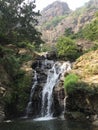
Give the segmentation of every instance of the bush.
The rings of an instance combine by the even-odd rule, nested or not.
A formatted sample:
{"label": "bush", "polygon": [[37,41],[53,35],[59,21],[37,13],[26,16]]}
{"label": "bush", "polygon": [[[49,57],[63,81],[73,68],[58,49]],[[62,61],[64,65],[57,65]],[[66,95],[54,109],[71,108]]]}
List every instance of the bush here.
{"label": "bush", "polygon": [[57,49],[57,51],[58,57],[64,59],[65,60],[69,60],[73,61],[79,57],[80,55],[79,51],[78,53],[78,48],[74,41],[67,37],[63,37],[59,38],[59,39],[57,43],[57,47],[56,45]]}
{"label": "bush", "polygon": [[49,29],[52,25],[52,27],[56,27],[59,22],[67,16],[65,15],[61,16],[56,16],[50,21],[45,23],[43,26],[45,26],[46,29]]}
{"label": "bush", "polygon": [[98,93],[98,85],[97,87],[93,85],[90,85],[80,80],[78,76],[74,74],[69,74],[66,78],[65,76],[64,85],[65,89],[68,95],[72,94],[76,92],[80,92],[80,91],[89,94],[87,95],[92,95],[96,93]]}
{"label": "bush", "polygon": [[29,97],[31,82],[31,77],[30,75],[26,75],[24,71],[20,70],[17,73],[16,77],[14,77],[14,84],[13,82],[10,86],[9,92],[8,90],[7,93],[5,95],[3,101],[4,99],[5,105],[5,113],[7,117],[13,117],[18,116],[22,114],[23,115],[25,111],[25,110]]}
{"label": "bush", "polygon": [[94,46],[89,49],[89,51],[95,50],[93,51],[98,50],[98,43],[96,43],[93,45]]}
{"label": "bush", "polygon": [[19,99],[14,102],[17,102],[17,106],[16,106],[18,113],[24,112],[29,98],[29,94],[31,83],[31,76],[23,73],[25,72],[21,70],[22,71],[19,71],[16,77],[14,87],[16,88],[12,89],[16,91],[14,92],[17,92],[17,99]]}
{"label": "bush", "polygon": [[77,83],[79,80],[78,76],[74,74],[69,74],[66,78],[65,76],[64,85],[65,89],[69,95],[71,93],[76,89],[77,86]]}

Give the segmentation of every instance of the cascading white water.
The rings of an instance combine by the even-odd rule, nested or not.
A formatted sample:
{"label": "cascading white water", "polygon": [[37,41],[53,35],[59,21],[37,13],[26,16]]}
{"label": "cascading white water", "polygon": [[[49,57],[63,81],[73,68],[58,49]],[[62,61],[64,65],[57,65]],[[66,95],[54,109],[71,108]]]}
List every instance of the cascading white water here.
{"label": "cascading white water", "polygon": [[36,87],[38,81],[37,80],[37,75],[36,71],[34,71],[34,75],[33,80],[34,82],[31,89],[29,102],[28,102],[26,114],[28,117],[28,115],[32,110],[31,111],[32,107],[32,99],[35,91],[35,87]]}
{"label": "cascading white water", "polygon": [[69,96],[65,96],[64,101],[64,114],[66,110],[66,101],[68,97]]}
{"label": "cascading white water", "polygon": [[51,68],[48,72],[47,81],[43,89],[42,94],[42,109],[41,111],[42,117],[52,117],[53,114],[51,109],[53,101],[53,95],[52,97],[53,89],[60,79],[61,76],[65,76],[63,75],[70,70],[71,70],[71,66],[69,62],[59,63],[61,62],[57,62],[53,65],[52,70]]}

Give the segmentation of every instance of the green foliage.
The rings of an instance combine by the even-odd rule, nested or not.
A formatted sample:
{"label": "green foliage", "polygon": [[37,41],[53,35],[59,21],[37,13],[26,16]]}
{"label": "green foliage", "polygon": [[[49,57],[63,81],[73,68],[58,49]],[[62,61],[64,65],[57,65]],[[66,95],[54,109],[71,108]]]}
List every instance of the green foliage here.
{"label": "green foliage", "polygon": [[[11,56],[14,52],[15,51],[10,48],[4,47],[0,45],[0,57],[3,57],[4,55],[11,54]],[[2,62],[2,60],[4,59],[0,58],[0,62]]]}
{"label": "green foliage", "polygon": [[41,44],[41,48],[40,51],[43,52],[49,52],[56,51],[56,49],[55,45],[47,44]]}
{"label": "green foliage", "polygon": [[53,27],[57,26],[57,25],[60,21],[66,17],[65,15],[63,16],[57,16],[55,17],[50,21],[42,25],[45,26],[46,29],[50,29],[48,28]]}
{"label": "green foliage", "polygon": [[23,63],[24,63],[28,61],[32,60],[32,54],[28,49],[24,48],[27,52],[27,53],[20,54],[18,53],[19,49],[21,50],[22,48],[21,49],[16,47],[17,46],[0,46],[0,57],[3,57],[1,58],[0,59],[0,65],[3,66],[4,70],[3,74],[2,73],[2,70],[1,73],[4,77],[8,76],[8,79],[7,84],[5,80],[3,82],[2,76],[0,77],[0,81],[7,87],[7,91],[2,100],[5,105],[5,112],[6,116],[11,117],[12,115],[17,116],[25,111],[25,108],[27,104],[27,100],[29,99],[29,89],[31,85],[31,76],[27,74],[26,76],[25,72],[20,69]]}
{"label": "green foliage", "polygon": [[22,112],[25,110],[29,97],[29,92],[31,84],[31,76],[27,75],[25,75],[24,71],[20,70],[22,71],[19,71],[15,78],[15,82],[14,87],[16,93],[17,91],[17,99],[18,97],[17,105],[16,108],[17,106],[17,111]]}
{"label": "green foliage", "polygon": [[41,47],[41,52],[47,52],[51,50],[51,49],[50,45],[46,44],[42,44]]}
{"label": "green foliage", "polygon": [[[0,43],[5,44],[12,43],[10,42],[15,43],[25,41],[27,41],[31,43],[31,44],[34,43],[40,44],[43,41],[40,39],[41,33],[36,30],[35,27],[38,23],[36,17],[39,16],[39,12],[35,12],[34,10],[36,6],[35,7],[34,1],[30,1],[29,3],[25,3],[25,0],[1,0],[0,3]],[[39,39],[39,43],[38,41]]]}
{"label": "green foliage", "polygon": [[81,16],[86,12],[87,8],[83,7],[81,8],[79,8],[71,14],[75,19],[79,19],[77,18]]}
{"label": "green foliage", "polygon": [[96,17],[97,19],[98,17],[98,10],[95,15]]}
{"label": "green foliage", "polygon": [[[88,39],[92,41],[98,40],[98,21],[95,21],[85,27],[83,30],[83,37],[86,39]],[[88,32],[89,32],[89,33],[88,34]]]}
{"label": "green foliage", "polygon": [[73,74],[69,74],[69,75],[65,77],[64,84],[65,89],[68,95],[72,94],[78,91],[83,91],[85,94],[85,92],[89,94],[87,95],[91,95],[96,93],[95,90],[95,86],[87,84],[87,83],[81,81],[77,75]]}
{"label": "green foliage", "polygon": [[98,50],[98,43],[95,43],[93,47],[90,49],[95,51],[96,50]]}
{"label": "green foliage", "polygon": [[76,88],[77,86],[76,85],[79,80],[78,76],[74,74],[69,74],[66,78],[65,76],[64,84],[65,90],[66,90],[68,94],[73,92]]}
{"label": "green foliage", "polygon": [[[27,74],[25,74],[25,72],[21,70],[21,68],[24,63],[29,61],[32,60],[32,56],[33,50],[34,52],[37,47],[37,51],[39,46],[42,42],[41,37],[40,38],[41,34],[35,27],[38,23],[37,18],[39,16],[39,12],[35,12],[34,10],[36,6],[35,5],[34,1],[29,1],[29,3],[26,3],[25,0],[0,0],[0,62],[1,68],[5,69],[4,70],[0,72],[5,73],[2,75],[5,75],[5,79],[8,79],[7,84],[6,84],[4,79],[4,82],[0,76],[0,82],[3,82],[0,84],[2,84],[7,87],[7,91],[5,97],[4,96],[5,105],[5,109],[6,115],[14,115],[14,116],[24,111],[25,108],[27,104],[27,100],[29,99],[29,88],[31,85],[31,75]],[[23,50],[25,51],[21,53],[21,50]]]}
{"label": "green foliage", "polygon": [[98,50],[98,43],[95,43],[91,48],[86,51],[86,52]]}
{"label": "green foliage", "polygon": [[77,45],[76,45],[74,41],[67,37],[62,37],[58,39],[57,46],[56,45],[57,49],[57,52],[59,57],[64,59],[73,61],[74,60],[79,57],[80,54],[79,54]]}
{"label": "green foliage", "polygon": [[72,32],[72,28],[67,28],[65,31],[66,38],[67,37],[70,35],[72,35],[73,31]]}
{"label": "green foliage", "polygon": [[76,39],[76,35],[73,31],[72,28],[66,28],[64,34],[64,36],[68,37],[72,39]]}
{"label": "green foliage", "polygon": [[93,41],[97,41],[98,39],[98,21],[97,12],[96,15],[96,19],[89,24],[88,24],[76,34],[78,36],[76,37],[87,39]]}
{"label": "green foliage", "polygon": [[9,75],[13,78],[17,73],[17,71],[20,67],[19,58],[18,58],[14,55],[8,55],[10,56],[5,56],[3,60],[3,64],[5,68],[5,69]]}
{"label": "green foliage", "polygon": [[[11,84],[10,89],[6,94],[4,97],[5,105],[5,112],[7,116],[11,116],[16,114],[16,116],[17,116],[25,111],[26,106],[29,98],[29,91],[31,84],[31,78],[28,74],[27,76],[24,71],[20,70],[16,73],[18,74],[14,77],[14,83]],[[13,113],[15,110],[15,114]]]}

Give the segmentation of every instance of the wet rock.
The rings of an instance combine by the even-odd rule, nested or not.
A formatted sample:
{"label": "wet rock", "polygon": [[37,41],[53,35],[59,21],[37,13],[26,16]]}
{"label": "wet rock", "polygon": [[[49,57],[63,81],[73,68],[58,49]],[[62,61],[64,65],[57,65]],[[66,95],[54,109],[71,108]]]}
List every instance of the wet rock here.
{"label": "wet rock", "polygon": [[47,55],[47,59],[50,60],[56,60],[57,59],[57,55],[56,52],[52,51],[50,52],[48,52]]}
{"label": "wet rock", "polygon": [[0,105],[0,122],[2,122],[4,120],[5,116],[3,107]]}
{"label": "wet rock", "polygon": [[92,122],[93,125],[98,127],[98,119]]}
{"label": "wet rock", "polygon": [[93,121],[97,119],[98,111],[98,94],[93,94],[95,93],[91,94],[89,93],[84,90],[78,90],[69,95],[68,96],[66,100],[66,111],[70,112],[74,111],[79,112],[84,114],[87,120]]}
{"label": "wet rock", "polygon": [[65,112],[64,117],[65,115],[65,118],[69,119],[73,119],[78,121],[82,121],[86,120],[86,117],[84,113],[75,111],[73,112]]}
{"label": "wet rock", "polygon": [[[49,95],[51,95],[54,97],[50,99],[52,103],[52,99],[53,101],[52,107],[51,104],[49,110],[49,111],[53,110],[53,116],[59,116],[62,112],[64,109],[64,101],[65,95],[63,83],[64,83],[64,75],[62,75],[63,71],[68,71],[70,70],[66,67],[69,65],[70,67],[70,63],[66,63],[62,61],[63,62],[56,62],[50,59],[56,59],[56,55],[53,51],[53,53],[47,53],[45,57],[39,57],[39,60],[38,58],[33,62],[32,67],[36,73],[37,75],[37,83],[35,89],[34,87],[34,92],[32,96],[30,97],[32,98],[30,102],[32,103],[31,108],[28,114],[28,116],[32,116],[34,117],[41,114],[42,104],[42,96],[43,90],[42,92],[44,85],[45,87],[47,80],[50,85],[51,85],[47,90],[46,92],[45,90],[45,95],[43,94],[45,98],[43,99],[46,100],[46,101],[43,106],[43,107],[48,109],[47,107],[48,103],[47,105],[48,100],[47,100]],[[48,92],[49,90],[51,93],[51,89],[50,87],[54,87],[53,94],[53,95]],[[47,114],[47,110],[44,110],[43,114],[45,115]],[[33,79],[32,82],[32,87],[35,81]],[[53,85],[55,85],[56,86],[52,86],[52,82],[50,81],[53,81]],[[35,76],[31,77],[34,78],[34,77]],[[50,77],[54,76],[53,77],[53,78]],[[62,69],[61,67],[62,65]]]}

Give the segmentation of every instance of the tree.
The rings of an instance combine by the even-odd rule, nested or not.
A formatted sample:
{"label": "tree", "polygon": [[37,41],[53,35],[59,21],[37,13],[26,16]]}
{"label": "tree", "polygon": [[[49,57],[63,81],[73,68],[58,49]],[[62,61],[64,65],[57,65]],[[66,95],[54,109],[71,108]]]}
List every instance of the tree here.
{"label": "tree", "polygon": [[[6,94],[2,98],[4,102],[2,103],[5,104],[5,115],[10,117],[15,116],[16,116],[21,113],[22,115],[24,111],[28,101],[29,95],[29,91],[31,84],[32,75],[29,74],[22,70],[23,64],[29,61],[33,60],[33,53],[30,51],[35,49],[35,46],[39,46],[41,42],[42,42],[40,37],[41,33],[37,31],[38,30],[34,27],[38,24],[37,18],[40,14],[39,13],[34,11],[35,7],[35,5],[34,1],[30,1],[29,3],[25,3],[25,0],[0,0],[0,66],[4,71],[5,72],[1,71],[0,84],[1,82],[2,86],[6,86]],[[2,75],[4,75],[4,77],[8,77],[8,83],[7,83],[3,80]],[[24,53],[19,53],[21,49],[25,50]]]}
{"label": "tree", "polygon": [[36,6],[35,5],[34,1],[30,1],[29,3],[26,3],[25,0],[0,0],[0,42],[1,44],[8,43],[15,43],[25,41],[25,42],[29,42],[34,44],[35,43],[40,44],[42,42],[40,37],[41,35],[41,33],[37,31],[38,30],[34,27],[38,24],[37,17],[40,15],[39,12],[35,12],[34,10]]}
{"label": "tree", "polygon": [[74,42],[74,41],[67,37],[60,37],[57,43],[57,47],[56,45],[57,49],[57,52],[59,57],[64,59],[73,61],[74,60],[80,55],[78,51],[78,47],[77,46]]}
{"label": "tree", "polygon": [[95,17],[96,18],[89,23],[90,24],[84,25],[86,26],[82,29],[76,34],[78,38],[82,38],[87,39],[93,41],[97,41],[98,39],[98,12],[96,12]]}

